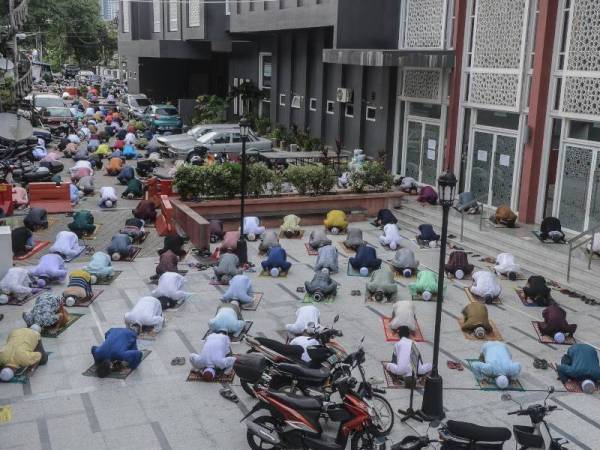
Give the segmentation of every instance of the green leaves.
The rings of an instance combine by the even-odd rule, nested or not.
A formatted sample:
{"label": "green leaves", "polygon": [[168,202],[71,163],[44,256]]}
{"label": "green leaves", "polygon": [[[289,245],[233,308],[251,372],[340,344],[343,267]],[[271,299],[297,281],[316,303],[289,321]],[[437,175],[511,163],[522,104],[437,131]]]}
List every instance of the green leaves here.
{"label": "green leaves", "polygon": [[192,120],[194,125],[201,124],[219,123],[224,121],[224,115],[227,105],[226,100],[215,95],[201,95],[196,98],[196,104],[194,107],[195,115]]}
{"label": "green leaves", "polygon": [[336,182],[336,176],[334,171],[328,167],[320,165],[305,165],[301,166],[293,165],[287,168],[284,173],[284,177],[289,183],[293,185],[300,195],[322,195],[328,193],[334,186]]}
{"label": "green leaves", "polygon": [[374,161],[366,161],[360,170],[354,170],[350,173],[349,178],[350,189],[354,192],[360,193],[365,191],[368,188],[379,191],[389,191],[393,182],[393,178],[382,163]]}

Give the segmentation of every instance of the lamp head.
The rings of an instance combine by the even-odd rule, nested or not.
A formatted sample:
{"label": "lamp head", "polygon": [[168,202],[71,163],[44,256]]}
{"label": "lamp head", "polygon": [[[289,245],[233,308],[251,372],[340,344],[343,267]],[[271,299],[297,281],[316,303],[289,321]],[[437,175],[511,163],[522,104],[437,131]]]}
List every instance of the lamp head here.
{"label": "lamp head", "polygon": [[240,134],[242,138],[246,138],[248,136],[250,127],[250,121],[245,117],[244,117],[240,120],[239,124],[240,130]]}
{"label": "lamp head", "polygon": [[453,204],[455,197],[455,191],[457,183],[457,180],[455,176],[452,172],[444,172],[438,179],[438,196],[441,206],[450,206]]}

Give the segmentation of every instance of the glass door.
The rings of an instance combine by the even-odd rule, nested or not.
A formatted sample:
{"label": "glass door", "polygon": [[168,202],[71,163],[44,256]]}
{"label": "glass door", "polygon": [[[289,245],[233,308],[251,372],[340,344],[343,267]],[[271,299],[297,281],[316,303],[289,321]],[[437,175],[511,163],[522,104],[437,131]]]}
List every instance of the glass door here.
{"label": "glass door", "polygon": [[472,143],[470,190],[478,200],[488,205],[497,207],[503,204],[511,205],[513,189],[513,182],[517,144],[516,136],[484,131],[474,131]]}
{"label": "glass door", "polygon": [[[565,145],[563,148],[564,160],[562,169],[561,186],[558,217],[564,227],[572,230],[581,231],[587,228],[588,207],[588,203],[590,195],[590,177],[595,157],[595,152],[592,148],[570,145]],[[598,200],[596,186],[592,191],[593,195],[594,211],[598,210],[596,203]],[[597,167],[594,174],[594,179],[597,180],[599,175],[599,171]]]}
{"label": "glass door", "polygon": [[439,155],[439,142],[440,126],[437,124],[433,124],[417,120],[410,119],[407,123],[407,127],[405,149],[405,168],[404,175],[409,176],[422,183],[435,185],[438,173]]}

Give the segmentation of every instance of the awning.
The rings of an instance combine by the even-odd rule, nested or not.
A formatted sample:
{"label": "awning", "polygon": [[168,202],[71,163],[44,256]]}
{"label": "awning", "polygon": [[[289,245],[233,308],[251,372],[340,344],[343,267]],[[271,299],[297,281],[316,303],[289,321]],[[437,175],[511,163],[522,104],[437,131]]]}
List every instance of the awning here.
{"label": "awning", "polygon": [[422,67],[449,68],[453,66],[454,62],[454,50],[411,50],[389,49],[323,49],[323,62],[327,63],[379,67]]}

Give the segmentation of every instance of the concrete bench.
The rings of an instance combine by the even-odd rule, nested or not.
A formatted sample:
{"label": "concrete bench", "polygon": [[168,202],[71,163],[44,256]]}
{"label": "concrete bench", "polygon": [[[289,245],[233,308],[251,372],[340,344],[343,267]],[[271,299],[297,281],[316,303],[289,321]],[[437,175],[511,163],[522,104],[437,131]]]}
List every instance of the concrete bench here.
{"label": "concrete bench", "polygon": [[45,209],[49,213],[67,213],[73,210],[70,199],[70,183],[62,183],[58,184],[49,182],[28,183],[28,194],[30,207],[37,207]]}

